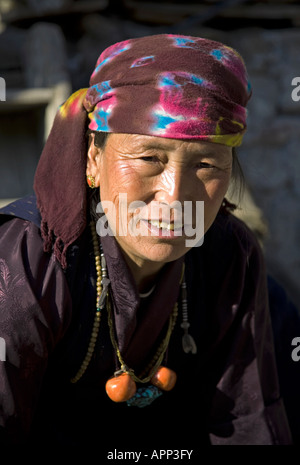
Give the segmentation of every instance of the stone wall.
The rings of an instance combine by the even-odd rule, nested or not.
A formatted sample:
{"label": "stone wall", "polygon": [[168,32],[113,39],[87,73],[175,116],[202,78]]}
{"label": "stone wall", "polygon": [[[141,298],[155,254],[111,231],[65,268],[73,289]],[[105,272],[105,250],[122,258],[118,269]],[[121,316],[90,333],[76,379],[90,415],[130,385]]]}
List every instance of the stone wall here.
{"label": "stone wall", "polygon": [[300,139],[300,101],[294,101],[291,95],[294,88],[291,84],[294,77],[300,76],[300,29],[276,30],[248,29],[229,34],[229,43],[237,48],[245,59],[253,89],[252,99],[249,104],[249,128],[243,145],[239,150],[240,158],[252,196],[262,211],[267,222],[269,232],[264,243],[268,266],[270,270],[279,280],[285,284],[295,302],[300,305]]}

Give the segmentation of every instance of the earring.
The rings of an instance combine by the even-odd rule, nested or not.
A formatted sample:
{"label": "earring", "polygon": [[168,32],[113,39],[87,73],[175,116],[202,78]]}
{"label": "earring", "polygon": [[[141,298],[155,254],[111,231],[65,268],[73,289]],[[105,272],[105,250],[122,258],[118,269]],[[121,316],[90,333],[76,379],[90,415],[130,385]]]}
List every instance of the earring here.
{"label": "earring", "polygon": [[89,175],[87,175],[87,182],[88,186],[92,189],[95,188],[95,178],[93,176]]}

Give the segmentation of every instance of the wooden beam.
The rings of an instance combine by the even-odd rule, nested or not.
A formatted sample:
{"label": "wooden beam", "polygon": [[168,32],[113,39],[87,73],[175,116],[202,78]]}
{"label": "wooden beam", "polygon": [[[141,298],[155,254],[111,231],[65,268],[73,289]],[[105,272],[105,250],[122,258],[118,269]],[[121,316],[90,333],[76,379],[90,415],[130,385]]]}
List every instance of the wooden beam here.
{"label": "wooden beam", "polygon": [[280,4],[266,5],[258,4],[256,5],[246,5],[238,7],[234,7],[226,9],[221,12],[219,16],[225,17],[236,18],[259,19],[288,19],[292,20],[300,16],[300,6],[296,5]]}
{"label": "wooden beam", "polygon": [[[190,4],[180,3],[182,4],[159,3],[128,0],[125,5],[131,9],[135,20],[146,22],[151,22],[163,24],[173,24],[193,15],[201,16],[207,13],[213,6],[208,4],[204,5]],[[300,5],[277,3],[275,4],[260,4],[235,6],[222,9],[217,13],[216,17],[239,19],[237,18],[251,19],[282,20],[286,19],[291,20],[299,20],[300,16]]]}
{"label": "wooden beam", "polygon": [[21,89],[7,90],[6,95],[6,101],[0,102],[0,114],[9,113],[13,110],[14,111],[28,109],[40,106],[47,106],[53,97],[54,89],[52,88],[33,88],[31,89]]}
{"label": "wooden beam", "polygon": [[31,10],[27,7],[16,8],[6,13],[4,11],[2,14],[2,21],[7,24],[22,21],[35,21],[54,17],[71,15],[74,14],[85,14],[102,11],[107,8],[108,4],[108,0],[81,0],[75,2],[68,6],[63,7],[58,9],[53,8],[41,13],[36,12]]}

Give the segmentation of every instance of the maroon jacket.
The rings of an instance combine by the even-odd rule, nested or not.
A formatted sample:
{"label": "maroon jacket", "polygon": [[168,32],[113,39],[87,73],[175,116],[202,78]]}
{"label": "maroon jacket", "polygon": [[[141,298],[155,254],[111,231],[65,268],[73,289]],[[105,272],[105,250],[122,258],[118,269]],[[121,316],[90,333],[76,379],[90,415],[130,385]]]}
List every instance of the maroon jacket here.
{"label": "maroon jacket", "polygon": [[[91,445],[101,437],[103,449],[112,444],[129,444],[132,438],[141,447],[149,446],[149,435],[155,431],[154,448],[161,444],[165,449],[166,421],[168,434],[178,448],[196,448],[203,444],[264,445],[291,444],[292,440],[283,403],[279,389],[268,300],[265,268],[262,253],[254,236],[244,224],[230,214],[221,212],[206,235],[202,246],[191,250],[185,255],[190,331],[197,343],[197,354],[184,354],[181,344],[182,331],[180,311],[168,350],[167,365],[177,372],[178,380],[174,390],[164,394],[150,406],[142,409],[112,402],[106,397],[104,383],[115,371],[115,357],[110,342],[105,311],[102,316],[100,332],[94,356],[86,373],[77,384],[70,384],[70,378],[76,373],[87,350],[95,308],[95,271],[93,251],[88,228],[69,250],[68,269],[64,272],[53,254],[44,253],[38,225],[25,219],[5,217],[0,230],[0,336],[6,341],[6,361],[0,362],[0,420],[6,442],[38,441],[47,444],[57,443]],[[178,295],[182,260],[167,265],[151,298],[142,306],[135,285],[114,238],[106,237],[103,243],[112,288],[117,336],[127,359],[133,367],[142,366],[145,358],[155,347]],[[120,427],[119,418],[126,418],[126,428]]]}

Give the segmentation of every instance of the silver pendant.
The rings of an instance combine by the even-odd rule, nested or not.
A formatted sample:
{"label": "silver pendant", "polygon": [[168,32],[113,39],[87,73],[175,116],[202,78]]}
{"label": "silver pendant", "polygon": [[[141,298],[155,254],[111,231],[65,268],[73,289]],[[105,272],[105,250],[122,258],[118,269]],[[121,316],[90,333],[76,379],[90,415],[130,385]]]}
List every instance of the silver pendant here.
{"label": "silver pendant", "polygon": [[197,347],[193,337],[188,333],[187,332],[183,335],[182,340],[183,351],[186,353],[190,353],[195,354],[197,353]]}

